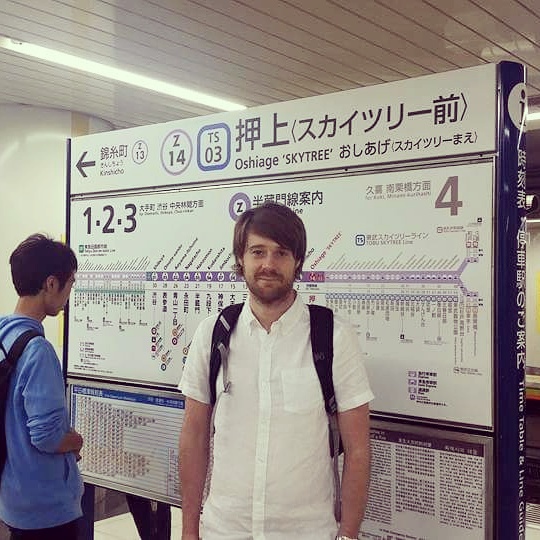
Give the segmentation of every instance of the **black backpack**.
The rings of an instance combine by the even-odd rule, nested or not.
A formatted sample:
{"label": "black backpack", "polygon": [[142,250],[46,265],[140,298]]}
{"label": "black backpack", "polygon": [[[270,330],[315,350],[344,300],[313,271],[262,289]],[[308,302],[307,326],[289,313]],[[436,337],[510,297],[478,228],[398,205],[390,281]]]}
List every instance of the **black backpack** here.
{"label": "black backpack", "polygon": [[[338,467],[338,456],[343,450],[337,418],[337,407],[334,390],[332,365],[333,361],[333,311],[321,305],[308,304],[310,316],[310,336],[314,363],[319,380],[324,400],[329,423],[329,447],[334,466],[335,504],[334,512],[338,523],[340,520],[340,485]],[[211,402],[212,408],[216,403],[217,395],[216,388],[217,378],[220,367],[223,367],[224,392],[228,392],[230,385],[227,376],[227,358],[231,333],[234,329],[244,304],[240,303],[225,307],[221,312],[214,326],[212,336],[209,375]]]}
{"label": "black backpack", "polygon": [[44,335],[36,330],[26,330],[14,341],[8,353],[0,341],[0,349],[3,353],[4,359],[0,361],[0,479],[4,468],[7,457],[7,447],[5,427],[6,404],[10,378],[18,360],[25,348],[28,342],[35,337]]}

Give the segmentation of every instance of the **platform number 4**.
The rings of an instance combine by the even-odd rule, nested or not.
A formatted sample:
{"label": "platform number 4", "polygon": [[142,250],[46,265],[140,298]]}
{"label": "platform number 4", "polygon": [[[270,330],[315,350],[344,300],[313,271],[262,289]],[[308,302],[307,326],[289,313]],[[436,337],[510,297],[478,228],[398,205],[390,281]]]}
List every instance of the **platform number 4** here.
{"label": "platform number 4", "polygon": [[463,202],[458,199],[458,176],[450,176],[447,180],[441,190],[435,202],[435,208],[449,208],[452,216],[458,215],[458,209],[463,206]]}

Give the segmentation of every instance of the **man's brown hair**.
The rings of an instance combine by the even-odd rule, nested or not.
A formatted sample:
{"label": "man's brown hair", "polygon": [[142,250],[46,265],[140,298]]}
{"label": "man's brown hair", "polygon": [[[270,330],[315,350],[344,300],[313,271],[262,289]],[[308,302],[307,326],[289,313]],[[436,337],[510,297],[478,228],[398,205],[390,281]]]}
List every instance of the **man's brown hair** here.
{"label": "man's brown hair", "polygon": [[306,231],[303,223],[296,213],[286,206],[273,202],[266,202],[259,206],[248,210],[241,214],[234,228],[233,249],[235,260],[234,270],[239,276],[243,276],[243,269],[240,262],[245,252],[248,234],[254,233],[272,240],[282,247],[290,250],[298,264],[295,277],[299,277],[301,273],[306,251]]}

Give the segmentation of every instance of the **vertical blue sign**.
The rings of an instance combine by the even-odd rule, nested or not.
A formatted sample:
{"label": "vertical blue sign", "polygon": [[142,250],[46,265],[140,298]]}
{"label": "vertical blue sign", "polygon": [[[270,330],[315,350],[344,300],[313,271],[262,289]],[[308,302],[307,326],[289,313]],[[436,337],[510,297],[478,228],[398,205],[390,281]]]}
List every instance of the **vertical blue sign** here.
{"label": "vertical blue sign", "polygon": [[526,162],[525,138],[526,94],[524,66],[510,62],[501,62],[499,66],[499,112],[498,141],[499,157],[497,165],[497,174],[495,210],[496,221],[495,270],[495,374],[495,466],[494,529],[498,540],[525,539],[525,314],[525,217],[526,213],[525,166]]}

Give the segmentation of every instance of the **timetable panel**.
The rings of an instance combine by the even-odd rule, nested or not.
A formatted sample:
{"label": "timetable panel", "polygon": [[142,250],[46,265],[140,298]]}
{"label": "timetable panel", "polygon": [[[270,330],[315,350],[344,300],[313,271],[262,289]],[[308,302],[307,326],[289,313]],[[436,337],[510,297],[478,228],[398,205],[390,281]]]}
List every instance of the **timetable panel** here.
{"label": "timetable panel", "polygon": [[396,539],[426,540],[433,538],[440,540],[489,540],[493,538],[491,526],[493,487],[490,471],[493,464],[493,451],[492,440],[488,437],[374,421],[371,430],[371,473],[368,502],[359,538],[367,540]]}
{"label": "timetable panel", "polygon": [[83,436],[84,444],[79,465],[85,481],[122,490],[127,487],[129,492],[138,491],[154,499],[167,501],[176,504],[180,503],[178,460],[178,440],[183,421],[185,400],[180,394],[171,392],[148,391],[101,384],[92,384],[72,382],[69,386],[70,407],[73,427]]}

